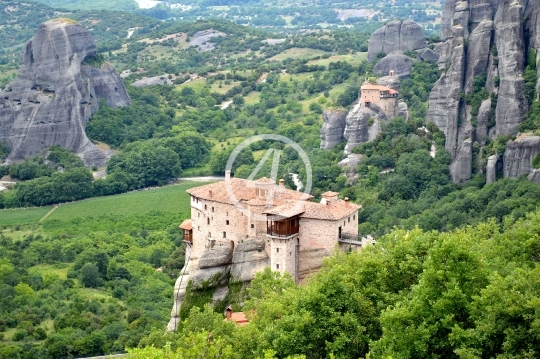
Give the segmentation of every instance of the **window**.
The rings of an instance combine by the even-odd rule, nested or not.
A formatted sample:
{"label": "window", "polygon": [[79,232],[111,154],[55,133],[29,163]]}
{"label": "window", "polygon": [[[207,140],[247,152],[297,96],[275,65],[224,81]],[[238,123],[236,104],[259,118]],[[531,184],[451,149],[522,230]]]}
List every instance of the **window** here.
{"label": "window", "polygon": [[348,222],[350,222],[350,217],[348,217]]}
{"label": "window", "polygon": [[198,231],[200,231],[200,226],[198,226]]}
{"label": "window", "polygon": [[229,225],[229,220],[226,220],[226,225]]}
{"label": "window", "polygon": [[207,209],[207,205],[205,203],[204,207],[205,211]]}
{"label": "window", "polygon": [[353,220],[355,220],[355,215],[353,215]]}
{"label": "window", "polygon": [[226,216],[228,216],[228,212],[226,212]]}
{"label": "window", "polygon": [[279,248],[276,248],[276,252],[279,253]]}
{"label": "window", "polygon": [[251,226],[252,230],[254,228],[254,224],[252,222]]}
{"label": "window", "polygon": [[279,269],[279,264],[276,264],[276,269]]}
{"label": "window", "polygon": [[214,212],[214,207],[212,207],[212,212]]}
{"label": "window", "polygon": [[210,224],[210,218],[207,218],[207,224]]}
{"label": "window", "polygon": [[226,238],[226,232],[223,232],[223,238]]}
{"label": "window", "polygon": [[200,211],[198,214],[198,217],[200,217]]}

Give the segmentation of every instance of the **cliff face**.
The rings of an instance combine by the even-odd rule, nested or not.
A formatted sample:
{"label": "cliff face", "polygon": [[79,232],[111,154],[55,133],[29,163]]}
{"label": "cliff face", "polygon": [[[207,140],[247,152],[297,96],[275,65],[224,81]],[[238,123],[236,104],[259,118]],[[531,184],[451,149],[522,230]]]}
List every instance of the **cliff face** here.
{"label": "cliff face", "polygon": [[212,248],[203,252],[200,258],[191,256],[191,247],[186,248],[186,270],[176,281],[174,293],[174,302],[168,327],[168,331],[175,331],[180,320],[180,308],[185,299],[188,288],[188,283],[191,283],[190,291],[196,291],[200,289],[203,284],[207,287],[215,290],[212,298],[214,304],[227,298],[229,294],[229,283],[248,283],[254,278],[255,274],[271,264],[265,248],[264,240],[254,239],[246,239],[233,249],[229,244],[218,243]]}
{"label": "cliff face", "polygon": [[[503,135],[516,134],[519,124],[524,120],[529,108],[528,101],[526,97],[523,73],[527,64],[528,51],[533,48],[540,55],[540,5],[539,1],[523,0],[467,0],[463,1],[447,0],[444,9],[440,37],[444,41],[440,47],[439,68],[442,72],[430,95],[429,108],[426,120],[434,123],[446,134],[446,148],[451,154],[454,162],[450,168],[454,182],[462,182],[473,174],[465,169],[471,166],[473,154],[466,140],[483,144],[488,139]],[[487,96],[483,100],[477,114],[472,115],[472,108],[463,99],[474,92],[474,80],[486,78]],[[496,105],[492,103],[491,98],[497,99]],[[536,85],[540,90],[540,82]],[[488,121],[492,117],[496,121]]]}
{"label": "cliff face", "polygon": [[422,49],[426,47],[426,41],[422,29],[418,24],[411,20],[406,20],[402,22],[398,20],[395,20],[374,32],[370,37],[367,58],[370,61],[376,58],[378,53],[382,53],[389,54],[395,51],[405,51]]}
{"label": "cliff face", "polygon": [[84,64],[85,60],[93,59],[96,55],[95,41],[84,27],[77,23],[66,19],[50,20],[40,26],[35,36],[27,42],[22,51],[21,66],[17,77],[4,91],[0,91],[0,140],[7,143],[11,151],[7,161],[16,162],[37,154],[44,149],[52,145],[58,145],[74,151],[83,159],[86,165],[103,165],[108,157],[89,141],[85,133],[86,124],[91,115],[99,109],[99,100],[103,99],[111,106],[130,106],[131,101],[121,80],[112,67],[108,65],[97,68]]}
{"label": "cliff face", "polygon": [[331,148],[343,140],[343,134],[345,129],[347,113],[343,110],[339,109],[326,109],[322,115],[324,122],[320,131],[321,143],[320,148],[327,149]]}
{"label": "cliff face", "polygon": [[[408,117],[408,113],[406,104],[398,104],[397,98],[382,100],[386,103],[381,103],[371,102],[368,106],[362,99],[362,90],[361,88],[357,102],[347,115],[345,130],[343,135],[347,142],[344,152],[349,155],[353,148],[363,143],[374,140],[381,131],[381,125],[388,122],[399,114]],[[386,76],[377,79],[377,84],[399,91],[400,81],[398,76]]]}

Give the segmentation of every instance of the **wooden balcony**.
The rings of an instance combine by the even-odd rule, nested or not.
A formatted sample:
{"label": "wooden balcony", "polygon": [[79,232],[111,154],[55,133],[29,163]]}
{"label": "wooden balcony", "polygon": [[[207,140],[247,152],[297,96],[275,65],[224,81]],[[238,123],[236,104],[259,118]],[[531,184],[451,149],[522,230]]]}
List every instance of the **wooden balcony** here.
{"label": "wooden balcony", "polygon": [[193,242],[193,235],[192,230],[183,230],[183,239],[184,241]]}
{"label": "wooden balcony", "polygon": [[267,235],[274,237],[283,237],[281,238],[289,237],[295,235],[299,233],[299,216],[293,216],[295,217],[278,220],[267,220]]}

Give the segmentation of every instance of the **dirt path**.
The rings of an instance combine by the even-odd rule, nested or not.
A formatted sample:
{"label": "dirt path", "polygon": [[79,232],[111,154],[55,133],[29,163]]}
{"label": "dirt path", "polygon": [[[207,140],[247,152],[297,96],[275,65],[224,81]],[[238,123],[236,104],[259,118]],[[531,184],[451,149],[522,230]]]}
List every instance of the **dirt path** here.
{"label": "dirt path", "polygon": [[54,206],[37,222],[41,223],[43,221],[53,213],[58,207],[58,205],[56,205]]}

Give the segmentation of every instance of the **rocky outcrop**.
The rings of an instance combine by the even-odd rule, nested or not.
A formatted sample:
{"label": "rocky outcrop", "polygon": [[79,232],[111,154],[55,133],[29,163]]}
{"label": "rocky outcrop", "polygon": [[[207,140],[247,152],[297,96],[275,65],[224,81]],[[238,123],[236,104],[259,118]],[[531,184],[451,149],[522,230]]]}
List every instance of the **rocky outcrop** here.
{"label": "rocky outcrop", "polygon": [[537,184],[538,185],[540,185],[540,169],[535,169],[534,171],[529,174],[527,178],[531,181]]}
{"label": "rocky outcrop", "polygon": [[108,156],[90,142],[85,133],[86,124],[89,119],[99,108],[99,101],[103,98],[111,107],[131,105],[131,101],[121,80],[112,67],[106,64],[96,67],[86,63],[91,62],[98,63],[95,41],[83,26],[71,20],[59,19],[48,21],[40,26],[35,36],[26,43],[22,52],[20,69],[17,78],[8,85],[5,91],[0,91],[0,141],[5,141],[11,150],[7,162],[23,161],[26,157],[35,155],[51,145],[58,145],[74,151],[83,159],[86,165],[104,165]]}
{"label": "rocky outcrop", "polygon": [[486,184],[488,184],[492,183],[496,181],[496,175],[498,170],[499,156],[495,155],[493,155],[488,158],[486,169]]}
{"label": "rocky outcrop", "polygon": [[352,149],[364,143],[374,140],[380,131],[380,123],[387,120],[382,111],[374,112],[373,107],[369,108],[361,106],[359,102],[349,113],[347,116],[346,125],[344,136],[347,142],[344,152],[347,154],[351,153]]}
{"label": "rocky outcrop", "polygon": [[490,48],[493,26],[493,22],[490,20],[484,20],[471,32],[469,39],[469,45],[467,49],[467,55],[465,83],[464,91],[467,95],[473,92],[473,86],[474,78],[479,75],[486,74],[489,62]]}
{"label": "rocky outcrop", "polygon": [[[463,142],[467,137],[483,146],[485,142],[498,136],[516,134],[518,126],[524,119],[529,107],[525,94],[523,74],[527,57],[527,48],[540,50],[540,3],[536,1],[490,0],[467,0],[463,1],[447,0],[443,12],[440,36],[444,42],[435,48],[439,56],[438,64],[442,75],[431,91],[427,120],[435,123],[446,134],[446,149],[451,153],[453,161],[459,161],[450,168],[462,168],[464,163],[462,154],[467,153],[468,144],[464,147]],[[477,116],[471,116],[471,108],[460,95],[466,96],[474,92],[474,82],[485,75],[487,95],[482,101]],[[453,176],[454,180],[461,180],[462,176]],[[488,181],[494,180],[494,175],[488,177]],[[536,87],[540,89],[540,80]],[[507,171],[508,175],[516,171]]]}
{"label": "rocky outcrop", "polygon": [[540,136],[521,136],[513,141],[507,141],[503,159],[503,173],[504,177],[515,178],[525,174],[529,174],[533,171],[532,160],[540,151]]}
{"label": "rocky outcrop", "polygon": [[461,95],[465,66],[465,51],[463,33],[463,28],[460,26],[453,26],[453,36],[446,41],[442,51],[441,59],[439,64],[443,63],[443,68],[447,67],[433,88],[429,98],[429,108],[426,117],[426,122],[434,122],[441,131],[443,131],[446,137],[446,150],[450,152],[454,159],[456,155],[458,131],[458,119],[460,108]]}
{"label": "rocky outcrop", "polygon": [[472,164],[472,141],[470,138],[463,141],[455,161],[451,164],[450,169],[451,176],[454,183],[461,183],[471,178]]}
{"label": "rocky outcrop", "polygon": [[327,109],[322,113],[323,120],[323,124],[320,133],[321,141],[320,148],[329,149],[333,147],[344,139],[343,135],[345,130],[347,114],[345,110],[339,109]]}
{"label": "rocky outcrop", "polygon": [[168,331],[175,331],[179,322],[180,308],[185,297],[188,287],[193,291],[200,290],[202,286],[207,289],[214,289],[213,298],[214,303],[225,300],[229,294],[228,284],[238,282],[249,283],[254,277],[257,272],[263,271],[265,267],[270,266],[270,260],[265,247],[265,241],[257,238],[243,240],[233,249],[230,243],[218,243],[212,247],[205,250],[199,258],[191,257],[191,245],[186,248],[186,256],[185,270],[177,279],[174,292],[174,302],[168,327]]}
{"label": "rocky outcrop", "polygon": [[409,120],[409,114],[408,107],[406,103],[402,101],[401,100],[398,104],[398,114],[396,115],[403,117],[404,120],[407,121]]}
{"label": "rocky outcrop", "polygon": [[400,51],[394,51],[386,56],[382,59],[374,66],[373,71],[375,74],[384,75],[384,76],[389,75],[391,71],[394,71],[396,76],[400,78],[410,77],[413,62],[411,58],[405,55]]}
{"label": "rocky outcrop", "polygon": [[528,103],[524,93],[524,84],[523,73],[525,66],[525,48],[523,30],[523,8],[518,2],[505,0],[501,2],[495,17],[495,42],[497,47],[499,63],[498,64],[498,69],[500,80],[500,86],[496,111],[496,135],[506,135],[515,133],[519,125],[523,120],[528,110]]}
{"label": "rocky outcrop", "polygon": [[421,50],[418,53],[420,57],[423,61],[427,61],[436,62],[439,60],[439,55],[434,51],[428,48],[427,49]]}
{"label": "rocky outcrop", "polygon": [[[367,91],[366,87],[371,85],[365,82],[361,88],[359,99],[351,110],[347,115],[344,136],[347,142],[344,152],[346,155],[350,154],[353,148],[363,143],[374,140],[381,131],[381,125],[389,121],[399,114],[399,105],[396,97],[382,99],[378,102],[373,101],[368,104],[363,101],[362,94],[363,89]],[[400,81],[398,76],[386,76],[377,79],[377,85],[382,85],[394,90],[399,90]],[[406,111],[403,105],[401,105],[401,110]],[[379,99],[378,91],[376,98]]]}
{"label": "rocky outcrop", "polygon": [[389,23],[372,34],[369,41],[367,59],[370,61],[376,58],[378,53],[390,54],[395,51],[402,51],[402,52],[421,49],[426,47],[426,43],[422,28],[418,24],[411,20],[402,21],[397,20]]}

